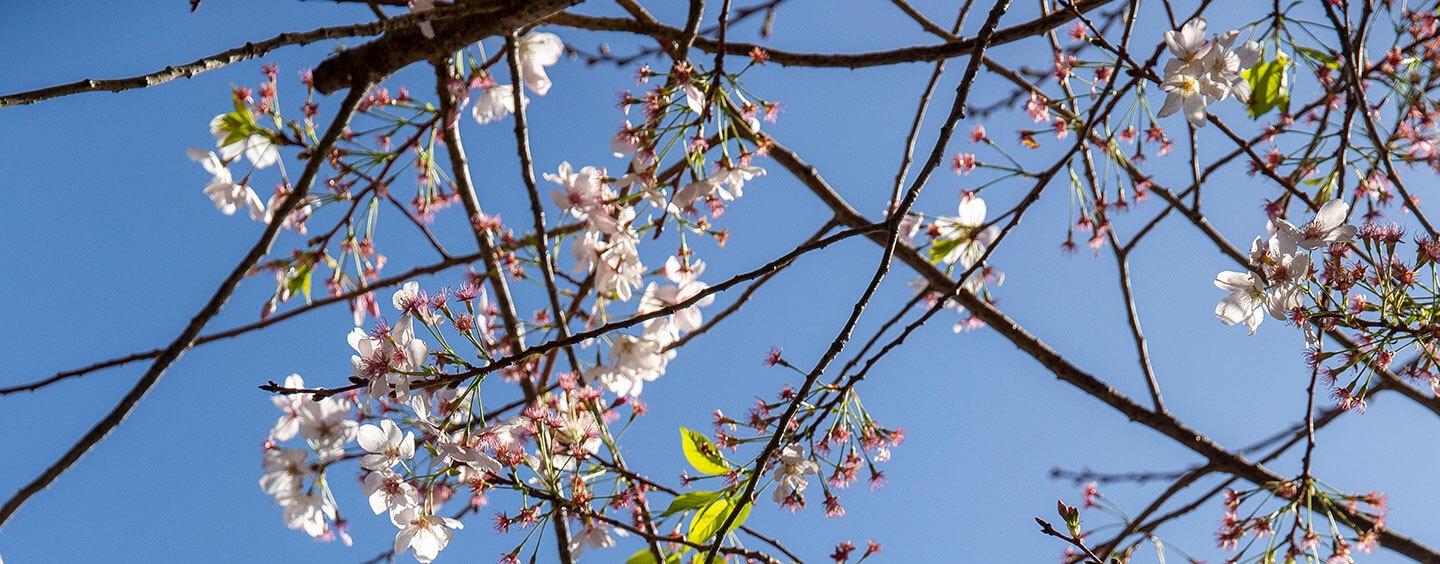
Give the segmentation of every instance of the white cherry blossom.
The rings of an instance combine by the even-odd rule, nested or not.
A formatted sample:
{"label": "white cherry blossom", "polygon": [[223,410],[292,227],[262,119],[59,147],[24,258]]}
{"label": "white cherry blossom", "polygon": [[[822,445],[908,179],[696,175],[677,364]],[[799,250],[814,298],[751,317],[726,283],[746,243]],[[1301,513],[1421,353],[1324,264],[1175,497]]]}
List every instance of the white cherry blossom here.
{"label": "white cherry blossom", "polygon": [[294,492],[277,498],[276,502],[283,506],[282,518],[288,528],[295,530],[302,530],[312,537],[319,537],[327,531],[327,520],[334,520],[336,516],[336,508],[327,496],[318,493],[314,494],[306,494]]}
{"label": "white cherry blossom", "polygon": [[585,220],[607,201],[617,196],[604,182],[605,171],[592,166],[582,167],[577,173],[568,162],[562,162],[559,166],[556,174],[544,173],[543,178],[548,181],[557,184],[562,188],[552,189],[552,199],[561,209],[579,220]]}
{"label": "white cherry blossom", "polygon": [[1202,76],[1198,76],[1185,72],[1177,72],[1166,77],[1160,88],[1169,93],[1157,115],[1161,117],[1165,117],[1183,109],[1187,121],[1197,127],[1204,127],[1206,120],[1206,106],[1210,100],[1222,99],[1228,93],[1222,85]]}
{"label": "white cherry blossom", "polygon": [[675,192],[672,203],[680,209],[689,207],[699,200],[708,196],[713,193],[719,193],[723,199],[733,200],[733,196],[724,190],[719,178],[714,176],[701,179],[682,187]]}
{"label": "white cherry blossom", "polygon": [[585,375],[588,381],[597,381],[605,388],[619,396],[639,396],[645,382],[654,381],[664,374],[668,363],[677,354],[672,350],[666,350],[667,345],[673,341],[673,334],[662,324],[652,325],[639,337],[622,334],[617,336],[611,345],[610,364],[597,366],[587,371]]}
{"label": "white cherry blossom", "polygon": [[1283,219],[1277,220],[1277,232],[1293,238],[1298,246],[1310,250],[1315,250],[1330,243],[1347,243],[1352,241],[1357,230],[1355,226],[1346,224],[1349,208],[1347,203],[1340,199],[1332,199],[1321,206],[1314,218],[1302,227],[1298,227]]}
{"label": "white cherry blossom", "polygon": [[360,460],[361,467],[370,470],[389,469],[401,461],[412,459],[415,453],[415,441],[413,432],[407,432],[402,436],[401,431],[394,421],[385,418],[379,426],[367,424],[359,427],[357,438],[358,445],[367,452]]}
{"label": "white cherry blossom", "polygon": [[[1197,17],[1184,24],[1180,30],[1165,31],[1164,39],[1176,61],[1182,64],[1187,64],[1198,60],[1205,50],[1208,43],[1205,38],[1207,23],[1203,17]],[[1166,74],[1170,72],[1169,67]]]}
{"label": "white cherry blossom", "polygon": [[613,529],[603,524],[591,521],[586,523],[585,527],[570,540],[569,549],[573,558],[577,558],[587,549],[601,549],[614,547],[617,543],[615,537],[627,537],[629,533],[621,529]]}
{"label": "white cherry blossom", "polygon": [[[704,262],[696,259],[687,270],[683,269],[678,259],[673,256],[667,260],[665,271],[667,275],[676,285],[660,286],[652,282],[647,287],[641,299],[637,313],[644,314],[688,300],[708,288],[708,284],[698,281],[698,275],[704,271]],[[671,319],[675,328],[688,333],[697,330],[704,321],[700,308],[711,305],[714,301],[714,295],[707,295],[690,307],[673,313]]]}
{"label": "white cherry blossom", "polygon": [[266,451],[262,459],[262,465],[265,471],[259,481],[260,486],[265,493],[276,497],[299,491],[303,485],[303,480],[309,472],[307,465],[307,451],[303,449],[294,449],[274,448]]}
{"label": "white cherry blossom", "polygon": [[[475,102],[472,108],[472,115],[478,124],[485,124],[502,119],[514,112],[514,85],[506,84],[492,86],[484,90],[475,98]],[[528,98],[522,94],[522,104],[528,104]]]}
{"label": "white cherry blossom", "polygon": [[417,508],[408,508],[392,515],[392,522],[401,529],[397,534],[393,549],[394,553],[398,555],[408,549],[412,550],[417,561],[426,564],[434,560],[440,551],[444,549],[453,537],[450,529],[463,529],[463,524],[455,519],[427,513]]}
{"label": "white cherry blossom", "polygon": [[627,155],[634,153],[641,145],[641,137],[630,121],[625,120],[623,127],[612,136],[609,145],[613,155],[617,158],[622,158]]}
{"label": "white cherry blossom", "polygon": [[552,85],[544,67],[556,65],[564,51],[563,42],[555,34],[532,31],[521,38],[518,45],[519,55],[519,65],[525,86],[538,95],[544,96]]}
{"label": "white cherry blossom", "polygon": [[[310,399],[305,394],[282,394],[271,397],[271,402],[284,413],[277,421],[270,433],[270,438],[277,442],[287,441],[295,437],[299,430],[299,408]],[[299,374],[292,374],[285,379],[283,386],[292,389],[304,389],[304,379]]]}
{"label": "white cherry blossom", "polygon": [[212,201],[220,212],[226,215],[234,215],[239,209],[248,208],[250,219],[260,221],[267,217],[265,208],[258,195],[252,188],[234,181],[228,168],[220,156],[213,152],[192,148],[187,151],[188,158],[200,163],[205,170],[214,176],[203,191]]}
{"label": "white cherry blossom", "polygon": [[349,418],[351,409],[348,401],[339,397],[329,397],[317,402],[309,401],[302,405],[299,411],[299,434],[311,442],[322,461],[339,459],[344,456],[344,447],[349,442],[355,440],[358,424]]}
{"label": "white cherry blossom", "polygon": [[370,472],[366,477],[362,486],[362,491],[367,497],[372,511],[377,515],[387,510],[392,513],[415,508],[419,502],[419,493],[417,488],[408,482],[400,475],[388,469]]}
{"label": "white cherry blossom", "polygon": [[941,260],[947,264],[959,264],[961,268],[969,268],[975,264],[998,236],[999,230],[993,225],[983,229],[978,229],[984,224],[987,213],[987,208],[984,200],[977,196],[963,197],[957,209],[959,215],[952,217],[939,217],[934,223],[940,230],[939,240],[950,240],[961,239],[960,243],[948,251]]}
{"label": "white cherry blossom", "polygon": [[721,181],[729,186],[729,194],[722,193],[722,198],[731,199],[726,197],[740,198],[743,193],[743,187],[746,181],[750,180],[756,176],[765,176],[766,170],[760,167],[744,165],[723,168],[720,172]]}
{"label": "white cherry blossom", "polygon": [[1240,73],[1258,62],[1261,51],[1258,43],[1249,40],[1237,48],[1231,49],[1240,34],[1238,30],[1229,31],[1211,40],[1204,39],[1206,24],[1204,19],[1198,17],[1186,23],[1180,30],[1165,32],[1165,41],[1174,57],[1166,63],[1160,88],[1168,94],[1158,114],[1161,118],[1183,110],[1187,120],[1195,127],[1204,127],[1206,120],[1206,105],[1223,100],[1233,95],[1243,102],[1249,100],[1250,86]]}
{"label": "white cherry blossom", "polygon": [[1217,305],[1214,313],[1226,326],[1242,323],[1248,327],[1250,335],[1254,335],[1257,327],[1264,319],[1266,296],[1263,281],[1252,272],[1221,271],[1214,282],[1218,288],[1233,292]]}
{"label": "white cherry blossom", "polygon": [[772,495],[773,502],[781,503],[793,492],[803,492],[808,486],[808,480],[805,476],[811,474],[818,474],[820,468],[819,464],[805,457],[800,445],[790,444],[781,451],[779,463],[775,467],[773,477],[778,484]]}
{"label": "white cherry blossom", "polygon": [[698,114],[702,113],[705,97],[704,93],[698,88],[691,84],[687,84],[682,87],[686,100],[686,107],[692,112]]}
{"label": "white cherry blossom", "polygon": [[394,328],[374,338],[357,327],[347,337],[350,345],[359,354],[352,356],[354,376],[368,381],[370,394],[377,399],[392,396],[404,400],[410,396],[410,376],[404,373],[420,370],[425,364],[429,351],[428,346],[424,341],[414,337],[412,316],[404,314]]}
{"label": "white cherry blossom", "polygon": [[[1232,51],[1231,46],[1238,37],[1240,31],[1232,30],[1216,38],[1202,61],[1211,79],[1222,87],[1226,95],[1233,95],[1242,102],[1247,102],[1250,94],[1250,85],[1241,75],[1241,71],[1254,65],[1258,62],[1261,52],[1259,44],[1253,41],[1248,41]],[[1222,100],[1226,97],[1221,95]]]}

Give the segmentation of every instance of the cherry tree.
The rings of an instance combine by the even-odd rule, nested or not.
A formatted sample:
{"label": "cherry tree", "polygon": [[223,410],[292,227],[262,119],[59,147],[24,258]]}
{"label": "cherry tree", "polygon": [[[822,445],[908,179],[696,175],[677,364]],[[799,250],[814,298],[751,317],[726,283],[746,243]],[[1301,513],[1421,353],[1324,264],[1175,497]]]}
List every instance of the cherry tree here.
{"label": "cherry tree", "polygon": [[[107,441],[189,351],[224,346],[249,393],[213,393],[199,402],[274,405],[264,416],[169,421],[177,434],[220,428],[264,441],[239,479],[272,517],[246,526],[366,548],[362,561],[498,558],[499,562],[860,562],[917,543],[943,546],[930,554],[982,554],[983,543],[1030,545],[1065,561],[1350,562],[1367,558],[1440,562],[1426,494],[1384,468],[1424,472],[1435,460],[1403,449],[1409,433],[1440,413],[1435,294],[1440,242],[1422,204],[1424,179],[1440,167],[1434,102],[1440,35],[1436,5],[1348,1],[1247,6],[1106,0],[868,5],[862,10],[792,2],[599,3],[571,0],[346,0],[298,7],[346,22],[271,36],[134,76],[69,82],[0,96],[0,114],[44,111],[109,90],[112,112],[228,71],[186,139],[164,140],[191,175],[151,180],[198,210],[183,223],[223,224],[232,240],[202,297],[172,287],[191,257],[146,266],[148,308],[186,312],[152,348],[52,373],[7,376],[0,402],[54,401],[89,426],[13,462],[27,473],[0,508],[0,528],[29,512],[123,437]],[[956,413],[981,404],[1050,426],[1054,436],[1012,435],[994,418],[985,424],[1001,450],[1051,443],[1060,500],[1012,507],[964,528],[958,547],[936,533],[892,538],[820,538],[793,523],[810,513],[838,519],[863,498],[868,521],[906,514],[911,530],[934,507],[887,504],[887,480],[923,482],[908,437],[955,437]],[[144,367],[109,406],[56,399],[127,365]],[[839,101],[854,114],[827,115],[844,138],[786,125],[790,115]],[[844,34],[814,30],[843,15],[878,48],[857,50]],[[1390,453],[1355,457],[1351,434],[1394,441]],[[1020,377],[1058,397],[1036,404],[998,381]],[[864,108],[902,109],[908,120],[866,121]],[[1140,466],[1091,470],[1092,462],[1123,454]],[[271,59],[315,42],[297,69]],[[175,16],[198,18],[221,7],[194,0]],[[92,361],[74,346],[41,366]],[[15,322],[12,356],[37,356]],[[885,171],[859,181],[827,170],[852,167]],[[1026,528],[1025,537],[985,531],[988,521]],[[217,511],[177,495],[172,511]],[[159,478],[129,488],[182,490]],[[14,286],[57,282],[11,273]],[[595,84],[618,78],[629,86],[618,94]],[[450,546],[484,535],[484,551]],[[965,490],[962,478],[921,488]],[[174,436],[202,454],[209,440]],[[14,246],[45,244],[15,231]],[[980,489],[1021,492],[1020,481]],[[879,87],[903,70],[905,87]],[[9,425],[44,426],[28,413]]]}

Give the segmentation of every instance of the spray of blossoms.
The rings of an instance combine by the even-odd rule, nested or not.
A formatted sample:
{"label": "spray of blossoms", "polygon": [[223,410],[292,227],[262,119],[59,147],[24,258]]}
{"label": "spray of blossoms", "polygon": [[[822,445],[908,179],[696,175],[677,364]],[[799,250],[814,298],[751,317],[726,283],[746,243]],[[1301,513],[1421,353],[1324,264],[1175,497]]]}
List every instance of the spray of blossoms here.
{"label": "spray of blossoms", "polygon": [[1164,117],[1182,110],[1188,122],[1197,127],[1204,127],[1206,119],[1206,105],[1232,97],[1243,102],[1249,101],[1250,86],[1240,72],[1254,65],[1260,56],[1260,45],[1253,41],[1247,41],[1236,47],[1239,30],[1232,30],[1208,39],[1205,37],[1206,25],[1204,18],[1198,17],[1188,22],[1179,30],[1165,32],[1165,41],[1173,57],[1166,63],[1161,89],[1168,93],[1158,115]]}

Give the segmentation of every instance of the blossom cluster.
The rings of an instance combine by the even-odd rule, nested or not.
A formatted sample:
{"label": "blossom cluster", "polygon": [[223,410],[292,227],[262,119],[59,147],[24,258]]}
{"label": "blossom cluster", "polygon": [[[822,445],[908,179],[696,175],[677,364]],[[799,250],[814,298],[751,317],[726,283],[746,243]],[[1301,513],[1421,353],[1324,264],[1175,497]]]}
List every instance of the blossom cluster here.
{"label": "blossom cluster", "polygon": [[[763,479],[773,501],[790,510],[802,509],[818,475],[828,517],[845,514],[833,490],[849,486],[867,466],[872,487],[885,482],[877,465],[903,440],[903,432],[876,425],[850,390],[805,409],[791,424],[810,426],[805,433],[776,428],[781,404],[796,400],[792,391],[775,404],[758,403],[746,423],[757,436],[739,439],[734,422],[717,424],[716,444],[700,436],[686,448],[709,456],[696,469],[727,484],[696,508],[682,495],[655,521],[644,503],[653,483],[625,471],[611,426],[628,406],[630,419],[644,414],[643,387],[665,374],[686,336],[705,330],[704,307],[714,304],[703,261],[685,237],[708,234],[723,246],[727,232],[711,225],[764,169],[751,163],[769,148],[759,121],[775,119],[779,104],[751,101],[730,74],[706,73],[681,61],[644,97],[625,96],[624,109],[643,107],[639,125],[627,121],[609,142],[614,157],[628,159],[625,174],[613,178],[604,167],[562,164],[544,177],[559,218],[553,248],[570,247],[574,276],[560,275],[576,288],[568,317],[583,319],[589,330],[613,322],[614,304],[634,304],[633,335],[622,328],[577,344],[572,352],[596,349],[591,361],[576,353],[564,371],[560,351],[525,357],[527,328],[554,335],[570,321],[543,307],[530,324],[502,314],[490,297],[542,261],[494,215],[471,218],[474,228],[499,236],[495,258],[503,272],[473,273],[460,288],[427,291],[414,281],[403,284],[388,301],[399,316],[387,322],[374,292],[363,292],[387,261],[374,247],[375,209],[389,200],[388,185],[408,161],[417,171],[421,194],[409,207],[418,225],[458,197],[454,186],[447,195],[433,148],[421,142],[446,124],[434,108],[378,86],[366,94],[360,110],[383,123],[362,135],[350,130],[326,159],[336,174],[325,181],[324,203],[351,201],[349,214],[290,257],[273,259],[256,270],[275,270],[278,288],[265,313],[293,293],[308,293],[312,272],[325,265],[337,273],[324,284],[333,295],[354,290],[349,388],[308,388],[299,374],[271,386],[281,416],[266,439],[260,487],[281,509],[284,524],[318,539],[350,541],[331,477],[341,463],[357,463],[361,490],[372,513],[387,516],[397,530],[392,549],[430,563],[448,546],[463,517],[500,498],[507,503],[492,519],[499,533],[562,520],[569,523],[571,555],[609,547],[646,524],[690,516],[688,531],[676,523],[673,534],[697,544],[719,535],[720,518],[732,511],[748,512],[754,500],[739,500],[740,483]],[[278,145],[311,146],[313,104],[306,102],[306,124],[281,127],[271,94],[262,105],[240,104],[211,124],[220,146],[203,160],[225,192],[230,214],[258,199],[244,178],[234,182],[228,167],[245,156],[258,169],[278,163]],[[984,225],[985,202],[968,194],[957,216],[936,219],[935,235],[948,250],[936,260],[966,269],[976,266],[998,231]],[[552,86],[545,68],[557,63],[565,47],[553,34],[533,32],[518,40],[519,82],[542,97]],[[479,89],[468,103],[477,122],[490,123],[514,112],[514,85],[497,85],[487,71],[474,67],[468,84],[450,84],[451,95]],[[784,448],[750,464],[731,464],[719,453],[776,432],[786,433]],[[655,239],[672,227],[681,242],[658,269],[645,265],[642,240]],[[495,399],[523,391],[525,400],[500,409]],[[254,118],[274,114],[280,133],[259,126]],[[333,235],[342,242],[339,260],[326,249]],[[501,559],[514,561],[531,537]],[[429,10],[434,3],[415,2],[412,11]],[[368,221],[353,215],[368,202]],[[667,550],[690,551],[682,544],[667,544]],[[643,68],[641,82],[658,75]],[[354,280],[339,271],[353,266]]]}
{"label": "blossom cluster", "polygon": [[1242,71],[1256,64],[1261,53],[1259,44],[1251,40],[1235,47],[1240,31],[1232,30],[1210,39],[1205,38],[1206,22],[1201,16],[1188,21],[1180,30],[1165,32],[1165,41],[1173,57],[1166,63],[1161,89],[1169,93],[1157,115],[1164,117],[1183,109],[1186,119],[1195,127],[1205,126],[1207,105],[1233,96],[1242,103],[1250,99],[1250,84],[1240,75]]}
{"label": "blossom cluster", "polygon": [[[277,201],[273,196],[268,204],[262,203],[258,194],[245,183],[249,175],[237,182],[228,167],[242,155],[258,170],[274,165],[279,161],[278,150],[267,134],[255,126],[248,109],[237,101],[237,112],[215,116],[208,127],[216,139],[218,152],[195,148],[188,149],[187,154],[190,159],[200,163],[205,170],[214,176],[203,190],[222,214],[231,215],[242,209],[247,209],[251,219],[268,223],[271,219],[268,210],[273,208]],[[235,119],[238,115],[248,119]]]}
{"label": "blossom cluster", "polygon": [[[1218,288],[1233,292],[1216,306],[1215,315],[1226,325],[1244,324],[1253,335],[1267,313],[1278,320],[1304,320],[1303,314],[1295,313],[1303,306],[1307,283],[1314,279],[1309,252],[1334,244],[1344,245],[1352,241],[1357,228],[1346,223],[1349,207],[1343,200],[1335,199],[1322,205],[1313,219],[1300,227],[1281,218],[1273,222],[1273,233],[1268,237],[1257,237],[1253,242],[1250,256],[1252,272],[1221,271],[1214,282]],[[1308,338],[1313,342],[1316,336],[1308,332]]]}
{"label": "blossom cluster", "polygon": [[[521,79],[529,90],[539,96],[547,94],[553,84],[544,68],[557,64],[564,51],[564,44],[555,34],[532,31],[519,39],[517,46]],[[515,112],[515,93],[513,84],[497,84],[487,75],[472,80],[472,85],[481,88],[481,92],[473,101],[472,116],[481,125],[502,119]],[[528,104],[528,98],[521,93],[521,104]]]}

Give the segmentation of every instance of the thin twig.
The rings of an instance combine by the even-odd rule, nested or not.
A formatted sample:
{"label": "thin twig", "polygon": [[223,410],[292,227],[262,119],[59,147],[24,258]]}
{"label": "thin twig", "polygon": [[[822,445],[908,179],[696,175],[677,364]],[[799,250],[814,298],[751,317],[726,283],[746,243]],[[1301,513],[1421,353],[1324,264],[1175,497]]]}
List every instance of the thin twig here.
{"label": "thin twig", "polygon": [[292,191],[281,204],[259,239],[218,287],[210,299],[171,343],[156,358],[149,369],[106,415],[39,476],[24,486],[0,508],[0,529],[29,498],[46,488],[114,430],[156,384],[170,366],[193,345],[200,332],[219,312],[248,272],[267,254],[280,231],[285,217],[304,199],[319,173],[326,156],[345,130],[368,88],[368,84],[353,84],[329,127],[315,147]]}

